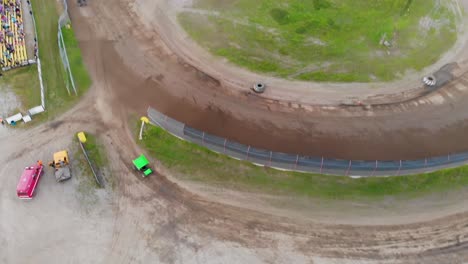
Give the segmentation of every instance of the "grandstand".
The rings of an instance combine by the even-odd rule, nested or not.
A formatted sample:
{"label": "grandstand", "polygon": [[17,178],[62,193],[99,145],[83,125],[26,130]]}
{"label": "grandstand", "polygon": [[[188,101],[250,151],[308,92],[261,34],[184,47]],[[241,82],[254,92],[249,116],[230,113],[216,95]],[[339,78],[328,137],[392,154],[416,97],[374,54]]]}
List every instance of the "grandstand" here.
{"label": "grandstand", "polygon": [[28,65],[27,51],[25,33],[23,20],[24,16],[23,17],[22,0],[1,0],[0,9],[1,18],[0,23],[0,51],[1,49],[0,63],[2,70],[6,70],[17,67]]}

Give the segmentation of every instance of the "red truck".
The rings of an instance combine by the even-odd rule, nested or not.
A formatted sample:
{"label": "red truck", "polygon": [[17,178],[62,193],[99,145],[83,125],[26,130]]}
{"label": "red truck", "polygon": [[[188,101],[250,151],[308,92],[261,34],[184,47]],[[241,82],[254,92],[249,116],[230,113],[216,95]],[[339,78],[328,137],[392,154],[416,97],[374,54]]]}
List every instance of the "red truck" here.
{"label": "red truck", "polygon": [[34,166],[26,167],[24,170],[19,182],[17,186],[17,196],[21,199],[32,199],[35,190],[37,185],[40,178],[43,173],[43,165],[41,164],[37,164]]}

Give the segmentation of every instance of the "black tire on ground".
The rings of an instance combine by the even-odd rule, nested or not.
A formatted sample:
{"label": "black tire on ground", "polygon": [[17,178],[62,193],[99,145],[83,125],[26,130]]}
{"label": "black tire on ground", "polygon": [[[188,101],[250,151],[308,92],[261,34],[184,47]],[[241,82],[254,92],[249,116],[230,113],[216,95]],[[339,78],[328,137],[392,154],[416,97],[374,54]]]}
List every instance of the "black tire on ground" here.
{"label": "black tire on ground", "polygon": [[255,85],[254,83],[253,90],[254,92],[259,93],[263,93],[265,91],[266,87],[267,86],[263,83],[256,83]]}

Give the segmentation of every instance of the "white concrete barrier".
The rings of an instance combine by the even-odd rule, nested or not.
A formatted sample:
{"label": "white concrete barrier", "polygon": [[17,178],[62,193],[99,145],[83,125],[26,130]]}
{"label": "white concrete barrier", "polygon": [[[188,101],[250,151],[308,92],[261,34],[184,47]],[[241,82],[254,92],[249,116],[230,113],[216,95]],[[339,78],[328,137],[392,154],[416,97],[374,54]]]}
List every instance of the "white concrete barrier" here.
{"label": "white concrete barrier", "polygon": [[7,118],[6,119],[7,123],[10,124],[11,124],[12,121],[17,122],[21,120],[22,120],[23,117],[21,113],[17,113],[19,114],[16,114]]}
{"label": "white concrete barrier", "polygon": [[32,116],[33,116],[40,113],[44,112],[44,109],[42,105],[38,106],[32,108],[28,110],[28,114]]}

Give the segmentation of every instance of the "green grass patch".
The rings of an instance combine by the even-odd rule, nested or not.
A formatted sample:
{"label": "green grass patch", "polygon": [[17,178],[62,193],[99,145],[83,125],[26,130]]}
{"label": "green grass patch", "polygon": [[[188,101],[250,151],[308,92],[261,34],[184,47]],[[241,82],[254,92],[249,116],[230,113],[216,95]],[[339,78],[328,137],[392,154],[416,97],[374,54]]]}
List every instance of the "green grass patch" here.
{"label": "green grass patch", "polygon": [[0,83],[5,86],[9,88],[17,95],[21,102],[21,106],[19,110],[24,112],[31,108],[36,106],[41,105],[40,85],[39,84],[38,73],[36,65],[29,66],[11,70],[4,73],[2,79],[0,79]]}
{"label": "green grass patch", "polygon": [[203,147],[178,139],[158,127],[148,126],[145,131],[143,140],[141,144],[147,149],[152,156],[159,160],[177,176],[182,179],[216,185],[221,187],[274,194],[294,195],[331,200],[378,200],[390,197],[401,198],[412,198],[439,192],[447,191],[468,186],[468,166],[438,171],[433,173],[395,177],[378,177],[354,179],[347,177],[318,175],[310,173],[288,172],[279,171],[269,168],[259,167],[246,162],[235,160],[223,155],[215,153]]}
{"label": "green grass patch", "polygon": [[108,163],[107,157],[103,149],[103,146],[99,143],[94,135],[86,132],[85,134],[87,139],[85,144],[84,145],[90,159],[96,166],[101,167],[106,166]]}
{"label": "green grass patch", "polygon": [[62,32],[69,60],[71,71],[74,77],[76,88],[77,86],[77,91],[80,95],[85,93],[91,85],[91,79],[85,66],[83,62],[80,49],[72,27],[66,26],[62,28]]}
{"label": "green grass patch", "polygon": [[[349,82],[389,81],[399,77],[409,70],[420,70],[436,62],[445,51],[452,47],[457,38],[457,24],[460,18],[451,11],[454,0],[443,1],[431,0],[356,0],[352,1],[324,0],[303,1],[299,0],[229,0],[225,1],[199,0],[194,2],[193,9],[187,9],[179,14],[178,20],[191,37],[216,55],[224,57],[234,63],[252,70],[287,78],[294,78],[303,80]],[[382,45],[385,39],[391,46]]]}
{"label": "green grass patch", "polygon": [[76,195],[80,204],[85,211],[90,211],[95,205],[99,200],[96,191],[100,188],[95,179],[79,144],[79,140],[74,135],[71,150],[73,154],[71,157],[72,167],[72,177],[76,178],[77,182],[76,188],[77,192]]}
{"label": "green grass patch", "polygon": [[46,107],[47,111],[39,116],[40,117],[46,119],[50,119],[58,113],[62,112],[78,101],[76,96],[70,96],[67,91],[65,85],[66,78],[60,56],[58,46],[57,27],[58,29],[58,17],[57,4],[55,1],[47,0],[38,0],[33,3],[33,9],[38,32],[39,54],[42,65],[43,78],[46,96]]}
{"label": "green grass patch", "polygon": [[[108,164],[107,156],[102,145],[93,134],[85,132],[86,138],[86,142],[84,143],[84,147],[96,173],[100,173]],[[86,185],[94,187],[99,188],[99,187],[91,170],[84,154],[79,144],[77,137],[75,137],[74,141],[76,144],[76,149],[74,157],[77,159],[77,163],[80,170],[84,176],[84,181]]]}

